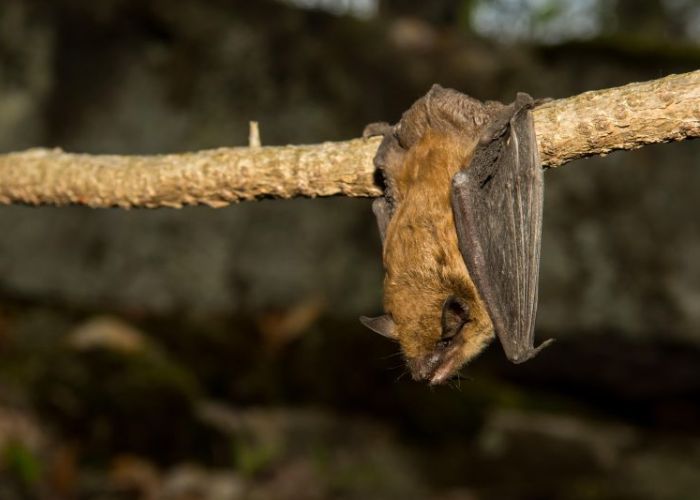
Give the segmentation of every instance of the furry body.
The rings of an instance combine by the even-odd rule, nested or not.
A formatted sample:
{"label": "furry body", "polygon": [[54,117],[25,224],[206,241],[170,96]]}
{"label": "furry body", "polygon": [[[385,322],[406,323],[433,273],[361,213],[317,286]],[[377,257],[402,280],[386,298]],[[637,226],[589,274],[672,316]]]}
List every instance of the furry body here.
{"label": "furry body", "polygon": [[454,296],[462,298],[469,304],[472,319],[469,324],[469,335],[465,335],[454,363],[460,365],[478,354],[493,338],[493,330],[487,313],[467,270],[459,250],[450,197],[451,179],[463,164],[468,164],[477,142],[477,137],[467,138],[448,133],[429,131],[407,152],[402,169],[395,178],[395,189],[400,199],[387,229],[383,255],[386,272],[384,284],[384,310],[390,312],[396,324],[402,350],[412,366],[429,363],[429,359],[441,337],[441,318],[445,297]]}
{"label": "furry body", "polygon": [[532,119],[528,111],[534,104],[528,94],[519,94],[515,102],[507,106],[494,102],[483,103],[458,92],[435,85],[425,96],[415,102],[396,125],[376,124],[367,127],[364,135],[384,135],[375,158],[375,165],[385,175],[386,195],[373,204],[383,242],[385,316],[360,319],[370,329],[398,341],[414,378],[436,384],[446,381],[465,363],[480,353],[494,337],[498,336],[509,359],[516,363],[534,357],[544,345],[533,349],[542,211],[542,177]]}

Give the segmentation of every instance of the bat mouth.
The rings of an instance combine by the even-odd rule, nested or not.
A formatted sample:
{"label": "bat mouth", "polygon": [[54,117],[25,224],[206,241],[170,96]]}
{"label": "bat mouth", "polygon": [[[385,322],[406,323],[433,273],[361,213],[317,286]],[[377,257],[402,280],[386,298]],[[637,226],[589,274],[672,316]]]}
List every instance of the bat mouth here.
{"label": "bat mouth", "polygon": [[431,385],[440,385],[452,378],[462,365],[464,361],[461,348],[462,342],[455,342],[451,345],[444,348],[439,348],[425,356],[408,360],[408,365],[410,369],[413,379],[417,381],[426,381]]}
{"label": "bat mouth", "polygon": [[460,356],[458,350],[452,350],[451,355],[446,356],[442,363],[438,365],[428,380],[430,385],[440,385],[452,378],[462,365],[463,361],[462,356]]}

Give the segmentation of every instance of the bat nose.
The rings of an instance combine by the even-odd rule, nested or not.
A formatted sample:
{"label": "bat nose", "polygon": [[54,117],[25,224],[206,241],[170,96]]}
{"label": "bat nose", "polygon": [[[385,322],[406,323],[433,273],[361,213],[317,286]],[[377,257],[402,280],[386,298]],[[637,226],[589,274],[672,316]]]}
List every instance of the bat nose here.
{"label": "bat nose", "polygon": [[432,380],[434,374],[440,363],[441,357],[438,353],[432,353],[426,356],[417,358],[412,358],[407,361],[408,366],[415,381],[421,381]]}
{"label": "bat nose", "polygon": [[426,370],[424,365],[419,360],[415,359],[409,359],[407,363],[413,379],[415,381],[423,381],[429,379],[430,373]]}
{"label": "bat nose", "polygon": [[458,346],[453,347],[455,348],[445,351],[436,351],[432,352],[427,355],[408,359],[407,364],[415,381],[426,381],[431,385],[439,385],[450,379],[460,367],[463,361]]}

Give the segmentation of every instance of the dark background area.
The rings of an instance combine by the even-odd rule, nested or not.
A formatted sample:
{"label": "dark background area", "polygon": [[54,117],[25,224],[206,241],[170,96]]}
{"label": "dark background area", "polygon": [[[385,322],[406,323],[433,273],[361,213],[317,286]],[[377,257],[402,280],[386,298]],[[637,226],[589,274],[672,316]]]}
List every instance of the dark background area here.
{"label": "dark background area", "polygon": [[[525,365],[509,366],[496,344],[464,370],[464,381],[434,389],[409,381],[395,345],[363,329],[356,317],[380,312],[382,272],[379,241],[368,199],[331,199],[251,202],[222,209],[94,210],[81,207],[0,207],[0,499],[110,499],[215,500],[242,499],[696,499],[700,494],[700,254],[698,143],[688,141],[580,161],[547,172],[538,338],[556,337],[556,344]],[[84,153],[152,154],[246,144],[248,120],[259,120],[263,144],[312,143],[357,137],[367,122],[394,120],[436,81],[482,99],[511,100],[517,90],[554,98],[697,69],[700,62],[700,2],[693,0],[531,0],[465,1],[379,0],[209,1],[121,0],[2,0],[0,7],[0,153],[42,145]]]}

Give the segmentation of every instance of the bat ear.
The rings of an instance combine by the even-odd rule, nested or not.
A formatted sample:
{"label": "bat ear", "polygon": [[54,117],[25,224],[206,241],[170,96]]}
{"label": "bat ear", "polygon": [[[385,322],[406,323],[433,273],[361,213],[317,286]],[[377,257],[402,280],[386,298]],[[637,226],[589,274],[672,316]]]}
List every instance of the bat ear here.
{"label": "bat ear", "polygon": [[398,336],[396,331],[396,327],[395,323],[390,315],[386,314],[374,318],[363,316],[359,318],[361,323],[368,328],[376,333],[393,340],[397,340]]}

